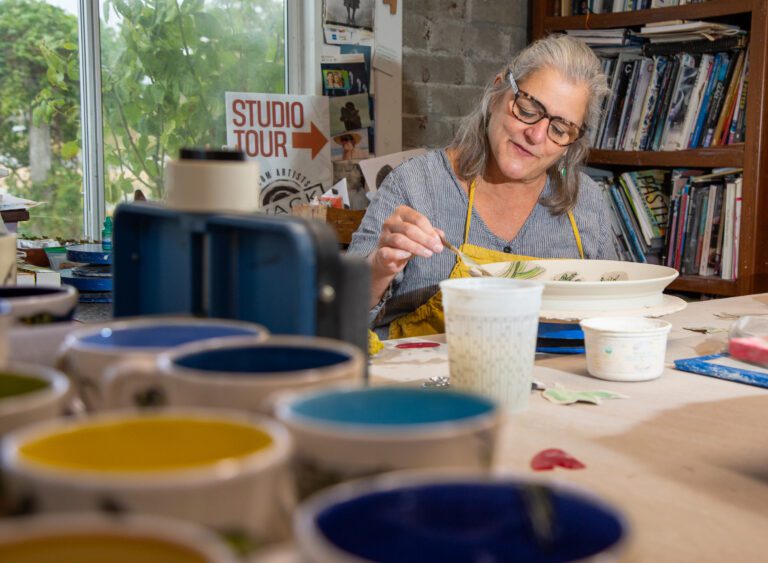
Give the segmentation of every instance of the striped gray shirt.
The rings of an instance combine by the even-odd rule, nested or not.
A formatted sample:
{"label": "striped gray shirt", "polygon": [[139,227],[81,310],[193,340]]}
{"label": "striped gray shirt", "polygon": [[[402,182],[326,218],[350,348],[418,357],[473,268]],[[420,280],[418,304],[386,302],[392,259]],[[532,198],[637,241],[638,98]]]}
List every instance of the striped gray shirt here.
{"label": "striped gray shirt", "polygon": [[[371,203],[359,228],[353,236],[348,252],[353,255],[367,256],[376,249],[382,225],[399,205],[406,205],[422,213],[432,225],[443,230],[451,243],[459,247],[463,242],[468,197],[453,172],[445,152],[442,148],[408,160],[389,174]],[[491,232],[473,208],[468,243],[498,251],[541,258],[579,258],[579,252],[567,214],[556,216],[539,203],[535,207],[515,237],[509,241],[501,239]],[[394,319],[412,311],[431,297],[438,289],[438,282],[448,278],[456,260],[452,253],[445,251],[430,258],[414,257],[396,278],[382,301],[371,313],[371,326],[382,338],[387,336],[389,323]],[[610,216],[600,189],[588,176],[582,174],[578,201],[573,211],[586,259],[617,259],[610,235]],[[551,191],[548,180],[541,197],[547,197]]]}

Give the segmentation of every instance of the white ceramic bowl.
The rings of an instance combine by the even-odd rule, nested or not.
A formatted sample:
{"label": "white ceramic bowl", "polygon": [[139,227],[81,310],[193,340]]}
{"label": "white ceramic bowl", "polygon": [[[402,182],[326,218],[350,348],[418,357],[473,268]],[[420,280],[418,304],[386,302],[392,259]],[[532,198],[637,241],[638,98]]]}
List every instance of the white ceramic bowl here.
{"label": "white ceramic bowl", "polygon": [[[525,265],[529,268],[535,266],[542,267],[545,271],[532,279],[545,283],[541,308],[545,311],[555,310],[582,311],[599,311],[615,309],[631,309],[662,306],[663,298],[663,290],[679,275],[675,269],[660,265],[606,260],[554,259],[550,260],[535,260]],[[496,275],[502,276],[511,264],[507,262],[487,264],[485,268]],[[577,281],[563,281],[563,277],[575,273]],[[618,274],[619,279],[607,280]]]}

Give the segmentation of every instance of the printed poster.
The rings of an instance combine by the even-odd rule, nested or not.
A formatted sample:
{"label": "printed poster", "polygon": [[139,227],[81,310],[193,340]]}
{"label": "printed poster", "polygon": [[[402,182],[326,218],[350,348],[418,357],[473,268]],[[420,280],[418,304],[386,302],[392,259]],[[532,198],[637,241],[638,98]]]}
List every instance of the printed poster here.
{"label": "printed poster", "polygon": [[313,197],[320,198],[332,185],[331,150],[329,140],[329,112],[328,99],[321,96],[225,92],[227,147],[244,151],[248,160],[255,160],[259,163],[262,210],[267,213],[278,214],[290,213],[292,207],[310,202]]}

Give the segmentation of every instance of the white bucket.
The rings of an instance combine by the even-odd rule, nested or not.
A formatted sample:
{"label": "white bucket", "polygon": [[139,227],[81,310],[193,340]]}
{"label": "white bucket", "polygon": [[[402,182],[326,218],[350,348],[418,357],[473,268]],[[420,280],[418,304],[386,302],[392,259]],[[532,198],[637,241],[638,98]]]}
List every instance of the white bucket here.
{"label": "white bucket", "polygon": [[580,324],[584,332],[587,364],[587,369],[592,376],[602,379],[617,381],[643,381],[657,378],[663,373],[667,340],[671,327],[669,322],[661,320],[641,317],[598,317],[582,320]]}

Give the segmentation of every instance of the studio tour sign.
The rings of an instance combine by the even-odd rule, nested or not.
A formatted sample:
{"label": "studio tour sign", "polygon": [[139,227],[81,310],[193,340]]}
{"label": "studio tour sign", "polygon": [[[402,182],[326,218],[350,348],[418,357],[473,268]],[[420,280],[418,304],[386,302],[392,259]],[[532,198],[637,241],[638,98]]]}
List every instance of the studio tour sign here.
{"label": "studio tour sign", "polygon": [[331,150],[328,143],[329,123],[329,109],[327,97],[317,96],[225,92],[228,147],[243,151],[248,159],[256,160],[259,164],[262,209],[268,213],[289,213],[292,207],[309,202],[315,196],[320,197],[332,184]]}

